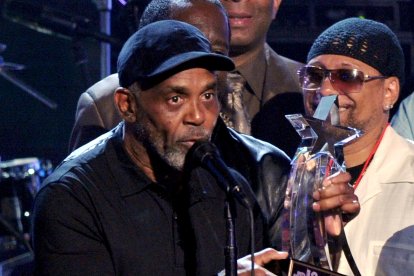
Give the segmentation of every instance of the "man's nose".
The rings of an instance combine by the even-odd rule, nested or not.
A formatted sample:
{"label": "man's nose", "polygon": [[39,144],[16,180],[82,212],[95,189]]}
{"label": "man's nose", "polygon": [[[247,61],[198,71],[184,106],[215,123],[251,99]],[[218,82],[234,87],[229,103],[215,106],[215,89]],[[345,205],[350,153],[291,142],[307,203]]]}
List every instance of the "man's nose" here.
{"label": "man's nose", "polygon": [[200,102],[194,101],[189,106],[184,119],[186,124],[198,125],[202,125],[205,121],[206,115],[206,111],[204,106]]}
{"label": "man's nose", "polygon": [[339,94],[339,91],[335,91],[337,90],[334,88],[330,79],[328,76],[325,76],[322,81],[318,93],[322,96],[326,96]]}

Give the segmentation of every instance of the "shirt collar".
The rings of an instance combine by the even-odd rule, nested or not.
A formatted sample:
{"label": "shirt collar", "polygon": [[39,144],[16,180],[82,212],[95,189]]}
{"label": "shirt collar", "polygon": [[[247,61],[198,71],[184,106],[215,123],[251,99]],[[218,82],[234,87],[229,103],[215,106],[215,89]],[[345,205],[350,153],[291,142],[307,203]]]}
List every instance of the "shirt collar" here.
{"label": "shirt collar", "polygon": [[137,193],[143,190],[153,182],[142,172],[136,167],[126,152],[123,146],[123,139],[122,139],[124,124],[121,122],[115,130],[113,136],[109,141],[107,145],[107,149],[105,155],[108,165],[115,180],[118,184],[120,191],[121,196],[127,196],[132,194]]}
{"label": "shirt collar", "polygon": [[266,72],[266,63],[265,48],[263,47],[258,53],[245,63],[237,67],[236,70],[240,72],[240,73],[246,80],[250,88],[254,93],[254,94],[260,98],[263,90],[264,80]]}

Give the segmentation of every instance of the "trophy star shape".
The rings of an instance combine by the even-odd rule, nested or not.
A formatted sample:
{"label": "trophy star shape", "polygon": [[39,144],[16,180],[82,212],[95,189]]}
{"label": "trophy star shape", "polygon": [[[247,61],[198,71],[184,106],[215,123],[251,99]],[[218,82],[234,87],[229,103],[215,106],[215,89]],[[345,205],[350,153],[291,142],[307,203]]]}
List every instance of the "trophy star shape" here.
{"label": "trophy star shape", "polygon": [[[302,143],[299,147],[300,150],[304,145],[308,145],[309,153],[311,156],[321,151],[330,152],[337,160],[340,165],[343,165],[344,159],[343,150],[343,146],[362,135],[363,131],[350,127],[340,126],[337,95],[323,96],[313,116],[313,117],[299,115],[301,114],[285,115],[302,138]],[[293,117],[297,120],[301,120],[300,128],[292,121]],[[311,135],[312,141],[310,145],[308,140],[310,137]],[[308,133],[305,136],[304,133]]]}

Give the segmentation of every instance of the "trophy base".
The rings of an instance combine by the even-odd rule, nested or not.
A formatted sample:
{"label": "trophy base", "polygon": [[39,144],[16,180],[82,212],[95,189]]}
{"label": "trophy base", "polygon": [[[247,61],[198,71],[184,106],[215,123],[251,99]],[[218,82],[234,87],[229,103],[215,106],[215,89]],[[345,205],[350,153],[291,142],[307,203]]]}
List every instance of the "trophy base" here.
{"label": "trophy base", "polygon": [[345,275],[332,271],[315,266],[304,262],[293,259],[284,259],[286,260],[281,260],[273,262],[265,266],[265,268],[279,276],[345,276]]}

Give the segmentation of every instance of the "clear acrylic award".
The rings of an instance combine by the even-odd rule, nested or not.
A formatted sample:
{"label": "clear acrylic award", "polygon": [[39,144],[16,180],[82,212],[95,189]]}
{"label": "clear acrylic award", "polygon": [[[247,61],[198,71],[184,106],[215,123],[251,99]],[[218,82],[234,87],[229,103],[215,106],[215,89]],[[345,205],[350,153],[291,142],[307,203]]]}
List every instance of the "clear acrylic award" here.
{"label": "clear acrylic award", "polygon": [[340,234],[342,230],[342,221],[340,211],[320,212],[313,212],[312,205],[314,201],[312,196],[314,191],[322,187],[322,182],[325,178],[345,170],[343,146],[361,135],[361,131],[352,128],[339,126],[339,119],[337,103],[337,96],[322,97],[313,117],[306,117],[300,114],[285,115],[301,137],[302,141],[296,152],[292,161],[285,201],[286,220],[284,224],[286,235],[284,235],[284,250],[290,251],[290,256],[295,264],[297,270],[294,274],[301,275],[297,272],[309,273],[309,268],[316,273],[311,275],[339,275],[333,272],[329,273],[334,269],[331,261],[327,233],[325,227],[327,223],[336,225],[335,234]]}

